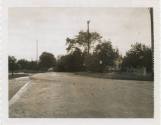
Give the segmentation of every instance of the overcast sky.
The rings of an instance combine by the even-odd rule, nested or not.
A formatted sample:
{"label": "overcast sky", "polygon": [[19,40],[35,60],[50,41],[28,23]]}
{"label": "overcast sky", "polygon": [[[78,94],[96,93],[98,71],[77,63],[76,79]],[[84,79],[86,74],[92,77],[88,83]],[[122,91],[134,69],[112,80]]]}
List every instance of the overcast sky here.
{"label": "overcast sky", "polygon": [[92,32],[96,31],[102,35],[103,39],[111,40],[113,46],[118,48],[121,54],[124,55],[129,48],[130,50],[130,45],[136,42],[140,42],[149,46],[151,45],[150,24],[150,17],[148,9],[144,8],[50,8],[27,7],[23,8],[9,8],[8,13],[8,19],[9,17],[8,24],[9,42],[8,47],[9,55],[12,55],[19,59],[24,58],[30,60],[36,60],[36,40],[40,41],[39,42],[39,55],[44,51],[51,52],[56,56],[61,55],[66,53],[66,48],[65,41],[67,37],[73,37],[78,34],[79,31],[82,30],[86,31],[87,27],[86,21],[89,20],[91,21],[90,26],[90,31]]}

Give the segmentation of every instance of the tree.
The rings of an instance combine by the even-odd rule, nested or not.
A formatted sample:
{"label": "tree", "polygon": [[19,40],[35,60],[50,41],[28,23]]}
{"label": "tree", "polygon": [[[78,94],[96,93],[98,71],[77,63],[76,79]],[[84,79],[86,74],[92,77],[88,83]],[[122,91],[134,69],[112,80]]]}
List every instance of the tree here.
{"label": "tree", "polygon": [[21,59],[17,61],[17,65],[18,64],[20,69],[23,70],[24,69],[28,69],[29,67],[29,61],[28,61],[24,59]]}
{"label": "tree", "polygon": [[96,72],[103,72],[106,66],[113,66],[114,64],[115,59],[119,56],[119,53],[117,49],[113,49],[112,45],[110,41],[106,41],[102,43],[97,45],[94,51],[93,55],[90,55],[86,57],[85,61],[85,65],[86,65],[88,70]]}
{"label": "tree", "polygon": [[86,56],[85,55],[85,60],[84,64],[86,68],[87,71],[96,72],[101,72],[101,67],[98,56],[94,53],[95,54],[90,54]]}
{"label": "tree", "polygon": [[39,63],[40,69],[45,70],[46,70],[56,65],[56,59],[54,55],[50,53],[46,52],[44,52],[40,55],[39,59]]}
{"label": "tree", "polygon": [[56,69],[55,70],[59,72],[65,71],[65,68],[66,56],[59,56],[56,63]]}
{"label": "tree", "polygon": [[12,73],[12,77],[14,75],[14,71],[18,69],[18,66],[16,61],[17,61],[15,57],[14,56],[10,56],[8,57],[9,67],[9,71],[13,72]]}
{"label": "tree", "polygon": [[75,48],[75,51],[71,52],[70,55],[71,60],[69,61],[71,61],[70,64],[71,64],[70,69],[73,71],[81,71],[82,69],[84,57],[83,54],[79,48]]}
{"label": "tree", "polygon": [[96,52],[99,59],[100,60],[102,61],[103,68],[106,66],[113,66],[114,65],[114,61],[119,55],[118,49],[114,49],[112,46],[111,42],[109,41],[105,41],[104,43],[100,44],[97,45],[95,51]]}
{"label": "tree", "polygon": [[76,49],[74,48],[78,48],[84,52],[82,53],[88,53],[89,55],[88,51],[89,53],[92,47],[93,49],[93,47],[96,43],[100,43],[101,42],[101,38],[102,38],[99,33],[95,32],[87,33],[89,32],[80,31],[78,35],[71,39],[69,38],[66,39],[66,44],[68,45],[67,50],[69,52],[73,51],[74,50]]}
{"label": "tree", "polygon": [[39,69],[37,61],[30,61],[29,64],[29,68],[30,70],[34,70],[34,71]]}
{"label": "tree", "polygon": [[21,59],[17,61],[17,65],[18,65],[20,70],[38,70],[38,65],[36,61],[29,61],[25,59]]}
{"label": "tree", "polygon": [[137,44],[132,45],[130,50],[126,53],[125,58],[124,56],[122,67],[125,68],[130,67],[137,68],[146,67],[147,71],[152,71],[153,62],[152,55],[152,49],[140,43],[135,43]]}
{"label": "tree", "polygon": [[57,60],[57,64],[56,68],[58,68],[55,70],[60,71],[64,71],[68,72],[68,71],[70,72],[81,71],[83,66],[83,59],[84,61],[83,56],[83,54],[79,48],[74,48],[76,49],[69,54],[64,56],[62,56]]}

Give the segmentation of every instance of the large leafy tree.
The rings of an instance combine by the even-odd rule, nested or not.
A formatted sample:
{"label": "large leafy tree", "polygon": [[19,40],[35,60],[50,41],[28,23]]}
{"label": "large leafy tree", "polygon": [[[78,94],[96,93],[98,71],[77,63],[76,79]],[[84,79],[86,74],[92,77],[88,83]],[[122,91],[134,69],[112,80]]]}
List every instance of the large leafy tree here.
{"label": "large leafy tree", "polygon": [[92,32],[88,33],[83,31],[80,31],[78,35],[77,35],[73,38],[67,38],[66,41],[67,46],[68,44],[67,51],[70,52],[75,50],[75,48],[78,48],[84,52],[82,53],[88,53],[88,55],[90,51],[96,43],[100,43],[101,42],[101,38],[102,38],[99,33],[95,32]]}
{"label": "large leafy tree", "polygon": [[60,71],[67,71],[72,72],[77,71],[81,71],[83,66],[83,54],[79,48],[77,48],[69,54],[67,55],[61,56],[57,61],[57,69],[55,70]]}
{"label": "large leafy tree", "polygon": [[88,55],[85,60],[85,65],[86,65],[88,70],[96,72],[103,72],[106,66],[113,66],[116,58],[119,56],[118,50],[113,48],[111,43],[110,41],[106,41],[102,43],[97,45],[95,49],[93,54],[92,55]]}
{"label": "large leafy tree", "polygon": [[115,59],[120,56],[119,55],[118,49],[114,49],[112,46],[112,43],[110,41],[106,41],[101,44],[98,44],[95,49],[95,51],[100,61],[101,60],[102,61],[102,65],[105,66],[113,66],[114,64]]}
{"label": "large leafy tree", "polygon": [[136,68],[141,67],[146,67],[147,71],[152,71],[153,60],[152,57],[152,52],[151,48],[144,45],[140,43],[136,43],[132,45],[130,50],[126,53],[126,55],[123,60],[123,68],[130,67]]}
{"label": "large leafy tree", "polygon": [[50,53],[46,52],[44,52],[40,55],[39,60],[40,69],[46,70],[56,65],[56,59],[54,55]]}

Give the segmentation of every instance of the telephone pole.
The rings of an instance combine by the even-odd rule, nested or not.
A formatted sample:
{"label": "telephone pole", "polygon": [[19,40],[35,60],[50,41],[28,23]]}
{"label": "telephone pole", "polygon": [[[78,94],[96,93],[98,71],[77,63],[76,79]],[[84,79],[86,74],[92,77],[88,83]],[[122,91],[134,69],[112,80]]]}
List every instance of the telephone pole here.
{"label": "telephone pole", "polygon": [[89,34],[90,36],[89,31],[89,25],[90,21],[88,19],[87,24],[87,33],[88,37],[87,35],[88,39],[87,37],[88,41],[87,40],[88,43],[88,54],[89,56],[90,44],[90,38]]}
{"label": "telephone pole", "polygon": [[153,16],[153,8],[149,8],[150,15],[151,29],[151,41],[152,55],[152,64],[153,64],[152,67],[152,71],[154,74],[154,62],[153,62],[154,58],[154,29]]}
{"label": "telephone pole", "polygon": [[150,13],[151,27],[151,40],[152,52],[154,49],[154,34],[153,21],[153,8],[150,8]]}

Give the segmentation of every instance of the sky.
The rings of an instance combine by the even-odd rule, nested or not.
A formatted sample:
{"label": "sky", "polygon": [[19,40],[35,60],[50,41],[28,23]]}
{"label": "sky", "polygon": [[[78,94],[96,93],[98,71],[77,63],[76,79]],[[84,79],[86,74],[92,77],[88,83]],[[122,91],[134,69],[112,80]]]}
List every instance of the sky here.
{"label": "sky", "polygon": [[14,56],[18,59],[24,58],[30,60],[36,60],[36,42],[38,39],[38,55],[45,51],[53,54],[56,56],[66,54],[66,37],[72,38],[77,35],[80,30],[87,31],[87,20],[90,20],[90,32],[97,32],[101,34],[103,40],[110,40],[115,48],[119,49],[120,54],[125,55],[126,51],[130,49],[131,45],[137,42],[142,43],[150,47],[151,45],[151,40],[150,17],[149,12],[147,8],[97,8],[92,7],[86,8],[74,8],[70,7],[66,8],[60,7],[19,7],[15,8],[9,8],[8,13],[8,54]]}

